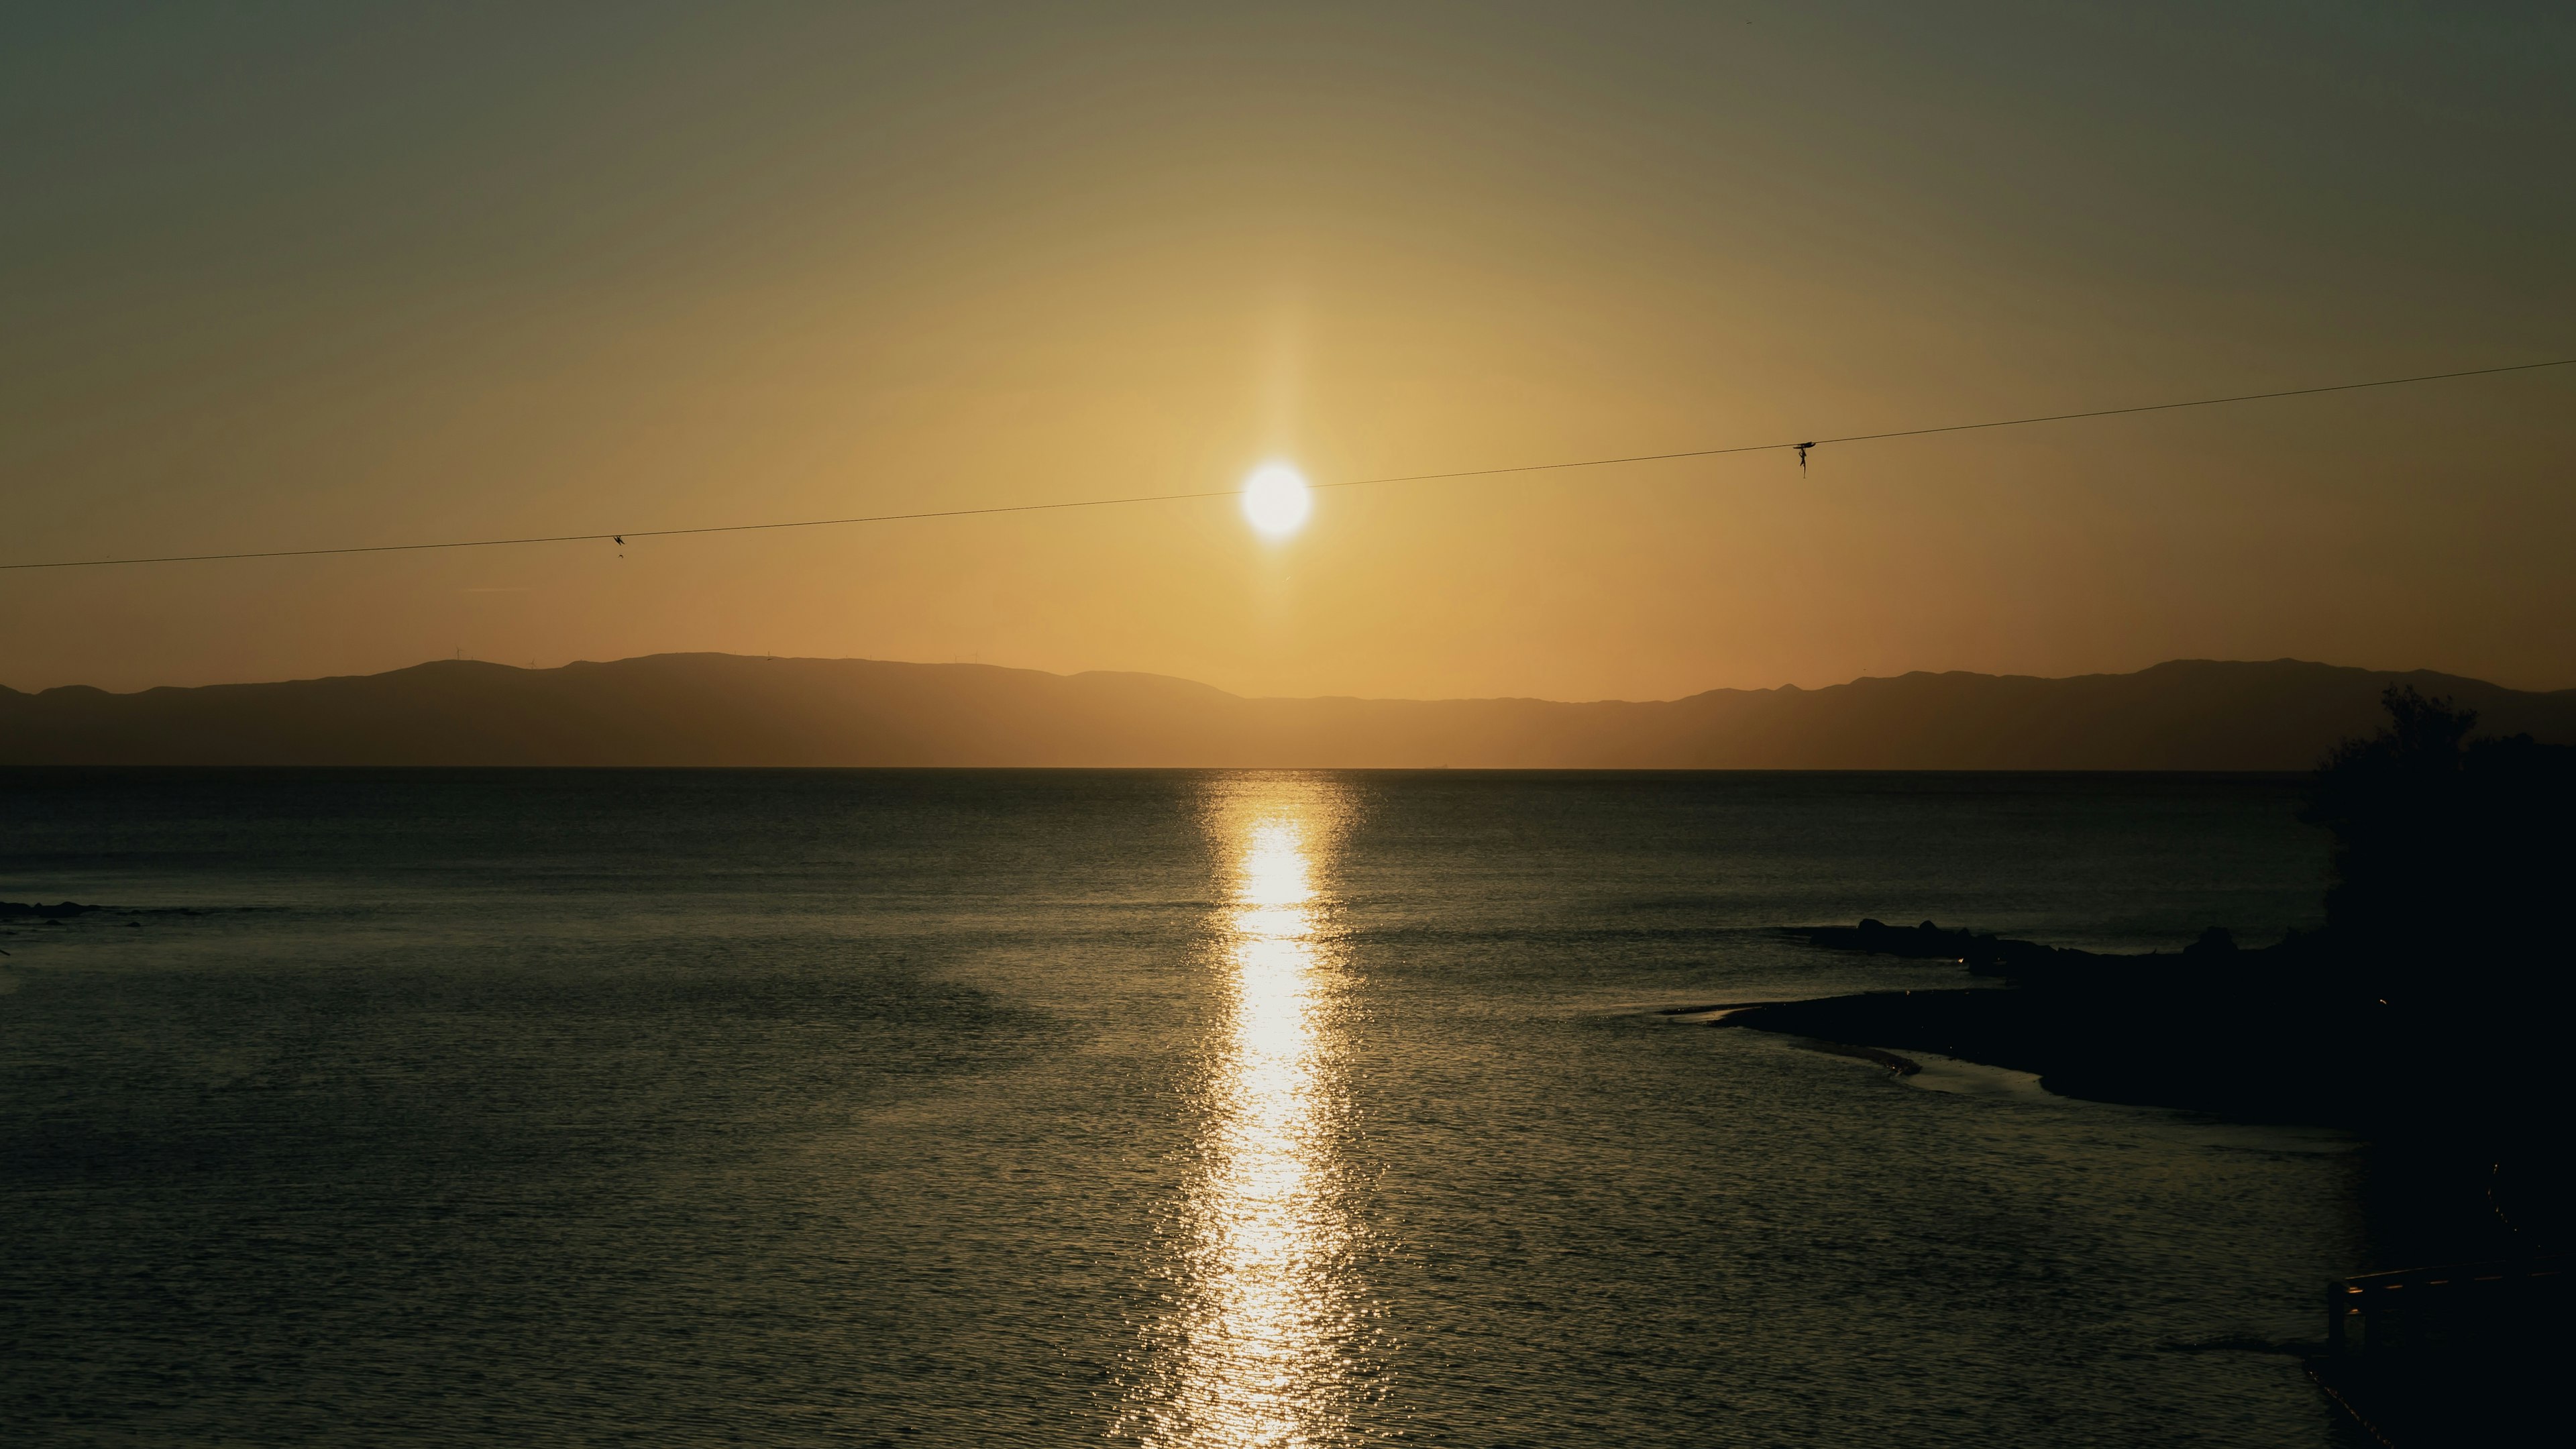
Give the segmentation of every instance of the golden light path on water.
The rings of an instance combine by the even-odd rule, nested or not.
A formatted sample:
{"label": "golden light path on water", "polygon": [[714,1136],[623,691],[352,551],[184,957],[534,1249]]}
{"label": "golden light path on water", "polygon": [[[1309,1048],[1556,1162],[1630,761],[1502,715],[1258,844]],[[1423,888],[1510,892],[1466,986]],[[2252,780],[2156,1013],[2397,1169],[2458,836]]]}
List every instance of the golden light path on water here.
{"label": "golden light path on water", "polygon": [[1355,1233],[1346,1208],[1337,1142],[1342,1095],[1335,1069],[1339,964],[1328,951],[1319,868],[1338,831],[1340,803],[1327,782],[1289,777],[1235,781],[1213,801],[1209,817],[1226,861],[1229,892],[1218,913],[1219,966],[1230,1001],[1221,1048],[1211,1065],[1199,1165],[1186,1202],[1182,1319],[1166,1339],[1167,1367],[1148,1388],[1137,1436],[1152,1445],[1297,1446],[1342,1442],[1347,1434],[1356,1316],[1348,1269]]}

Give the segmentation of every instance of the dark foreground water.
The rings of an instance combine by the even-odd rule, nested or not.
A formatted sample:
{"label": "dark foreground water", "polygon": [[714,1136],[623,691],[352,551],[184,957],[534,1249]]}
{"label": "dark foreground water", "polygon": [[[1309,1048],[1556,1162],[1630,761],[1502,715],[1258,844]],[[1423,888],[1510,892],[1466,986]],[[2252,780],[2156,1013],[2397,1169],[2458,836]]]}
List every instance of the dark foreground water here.
{"label": "dark foreground water", "polygon": [[2313,919],[2324,857],[2282,781],[2067,777],[873,772],[0,774],[0,898],[102,901],[119,911],[0,935],[0,1437],[12,1444],[871,1444],[2330,1445],[2330,1414],[2275,1342],[2314,1337],[2322,1281],[2356,1266],[2355,1155],[2342,1139],[2055,1099],[2013,1074],[1939,1064],[1915,1079],[1656,1008],[1958,980],[1955,968],[1821,954],[1770,934],[1780,923],[1933,917],[2072,945],[2172,948],[2213,922],[2255,939]]}

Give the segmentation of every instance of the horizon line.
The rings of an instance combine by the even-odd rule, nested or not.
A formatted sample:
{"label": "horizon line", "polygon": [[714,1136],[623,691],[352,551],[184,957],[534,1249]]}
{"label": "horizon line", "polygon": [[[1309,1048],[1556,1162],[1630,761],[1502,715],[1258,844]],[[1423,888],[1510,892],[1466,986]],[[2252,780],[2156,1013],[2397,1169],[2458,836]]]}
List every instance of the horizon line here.
{"label": "horizon line", "polygon": [[605,668],[666,659],[717,659],[737,661],[890,666],[915,669],[978,669],[1071,680],[1093,675],[1123,676],[1184,684],[1248,703],[1336,702],[1411,704],[1524,703],[1568,706],[1677,704],[1715,694],[1811,693],[1926,675],[2051,682],[2128,677],[2178,665],[2297,666],[2395,677],[2431,676],[2519,694],[2544,695],[2576,692],[2576,686],[2526,688],[2424,666],[2402,669],[2332,663],[2284,655],[2268,659],[2227,659],[2203,656],[2175,656],[2129,670],[2097,670],[2060,675],[1966,669],[1913,669],[1891,674],[1862,674],[1831,683],[1809,686],[1790,681],[1770,686],[1714,686],[1667,698],[1621,698],[1561,699],[1525,694],[1407,696],[1330,693],[1304,695],[1244,694],[1185,676],[1134,669],[1093,668],[1067,672],[974,660],[925,661],[852,656],[749,654],[718,650],[668,650],[604,660],[574,659],[554,665],[518,664],[483,658],[432,659],[367,672],[186,684],[155,684],[124,691],[76,682],[23,690],[0,682],[0,693],[32,698],[63,690],[86,690],[122,699],[163,690],[258,688],[378,678],[442,666],[475,666],[531,674],[557,673],[578,667]]}

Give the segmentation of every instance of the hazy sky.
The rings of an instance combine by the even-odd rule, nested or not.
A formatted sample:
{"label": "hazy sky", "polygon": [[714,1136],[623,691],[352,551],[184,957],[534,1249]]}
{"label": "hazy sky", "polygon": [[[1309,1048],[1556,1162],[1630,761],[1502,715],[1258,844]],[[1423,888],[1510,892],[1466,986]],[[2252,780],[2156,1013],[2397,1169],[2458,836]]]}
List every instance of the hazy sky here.
{"label": "hazy sky", "polygon": [[[1228,487],[1271,456],[1327,479],[1770,441],[2576,356],[2576,6],[2355,3],[1152,6],[366,5],[9,5],[0,22],[0,561],[664,527]],[[0,684],[127,687],[371,671],[454,654],[520,663],[711,650],[1165,671],[1249,693],[1645,697],[1936,668],[2060,674],[2136,668],[2168,657],[2305,658],[2576,686],[2576,369],[2413,389],[1820,450],[1804,480],[1786,454],[1323,493],[1301,535],[1266,544],[1226,500],[786,533],[353,558],[0,573]]]}

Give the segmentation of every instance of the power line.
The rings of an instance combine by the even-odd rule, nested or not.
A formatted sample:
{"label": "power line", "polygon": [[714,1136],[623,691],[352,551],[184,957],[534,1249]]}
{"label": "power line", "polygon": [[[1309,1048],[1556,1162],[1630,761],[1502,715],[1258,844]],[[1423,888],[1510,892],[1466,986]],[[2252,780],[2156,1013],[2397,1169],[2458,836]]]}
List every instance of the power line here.
{"label": "power line", "polygon": [[[1514,475],[1776,451],[1797,451],[1803,463],[1807,450],[1826,445],[1898,439],[2262,401],[2575,366],[2576,357],[2548,361],[2209,398],[1770,443],[1333,481],[1309,485],[1316,488],[1343,488]],[[1136,496],[741,524],[486,539],[160,556],[0,563],[1,571],[290,558],[498,547],[567,542],[593,542],[839,526],[1123,506],[1236,496],[1238,490],[1232,488]]]}
{"label": "power line", "polygon": [[1783,442],[1564,462],[1355,480],[1311,485],[1315,487],[1343,487],[1488,476],[1775,451],[1803,450],[1833,444],[1875,441],[2201,407],[2387,387],[2576,365],[2576,357],[2549,361],[2203,399],[1821,438],[1795,443]]}

